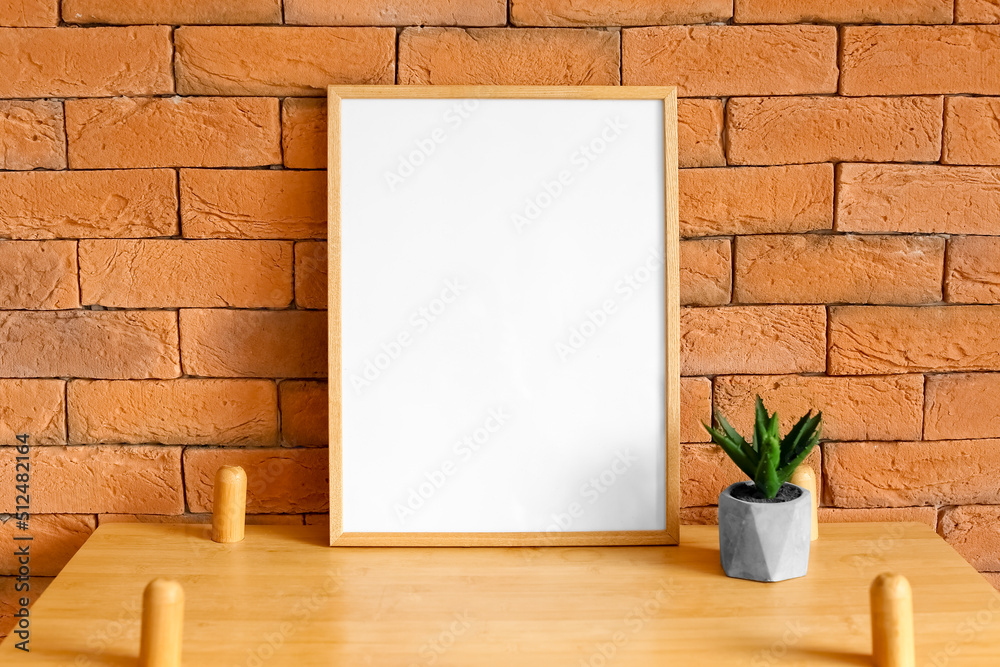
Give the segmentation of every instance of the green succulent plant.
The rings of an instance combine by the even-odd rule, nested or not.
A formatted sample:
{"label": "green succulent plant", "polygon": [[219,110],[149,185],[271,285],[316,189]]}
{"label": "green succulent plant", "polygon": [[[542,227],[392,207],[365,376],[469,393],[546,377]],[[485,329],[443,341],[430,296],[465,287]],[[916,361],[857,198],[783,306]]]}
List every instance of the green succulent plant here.
{"label": "green succulent plant", "polygon": [[811,410],[796,423],[784,438],[780,438],[778,413],[769,415],[759,395],[756,399],[754,430],[750,444],[734,429],[720,412],[715,413],[719,429],[703,424],[711,436],[713,442],[719,445],[734,462],[753,482],[757,490],[767,498],[773,499],[801,462],[807,457],[819,440],[822,416],[822,411],[813,416]]}

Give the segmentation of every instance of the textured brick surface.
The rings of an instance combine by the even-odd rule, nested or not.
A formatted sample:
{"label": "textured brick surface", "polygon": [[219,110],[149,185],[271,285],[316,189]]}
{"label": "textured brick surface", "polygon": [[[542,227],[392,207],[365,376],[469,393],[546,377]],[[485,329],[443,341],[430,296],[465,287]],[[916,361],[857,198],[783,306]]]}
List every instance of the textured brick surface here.
{"label": "textured brick surface", "polygon": [[677,104],[678,122],[678,158],[680,168],[721,166],[726,164],[722,140],[724,120],[724,106],[722,100],[706,99],[680,99]]}
{"label": "textured brick surface", "polygon": [[801,306],[779,306],[767,307],[746,306],[714,308],[682,308],[680,327],[681,372],[685,375],[728,373],[771,374],[806,372],[823,372],[825,367],[826,317],[823,307]]}
{"label": "textured brick surface", "polygon": [[66,143],[62,103],[48,100],[26,101],[16,100],[12,101],[0,100],[0,170],[61,169],[66,167]]}
{"label": "textured brick surface", "polygon": [[714,381],[715,405],[741,433],[752,433],[755,399],[759,394],[769,410],[780,413],[783,429],[788,429],[803,415],[810,411],[823,411],[822,438],[834,440],[889,440],[920,439],[924,398],[924,378],[920,375],[854,377],[788,376],[719,376]]}
{"label": "textured brick surface", "polygon": [[74,169],[140,167],[233,167],[277,164],[281,163],[279,108],[278,100],[266,98],[117,98],[96,100],[72,100],[65,103],[70,167]]}
{"label": "textured brick surface", "polygon": [[176,445],[225,444],[244,445],[276,445],[278,427],[277,390],[273,380],[228,380],[182,379],[173,381],[95,381],[77,380],[70,382],[68,389],[69,440],[71,444],[125,443],[131,444],[158,443]]}
{"label": "textured brick surface", "polygon": [[680,96],[801,95],[836,92],[837,83],[837,30],[828,26],[679,26],[625,29],[622,38],[622,69],[624,85],[676,85]]}
{"label": "textured brick surface", "polygon": [[931,440],[969,438],[991,438],[1000,437],[1000,405],[996,400],[1000,387],[1000,374],[994,373],[932,375],[927,377],[924,428],[924,439]]}
{"label": "textured brick surface", "polygon": [[192,512],[211,512],[215,472],[223,465],[239,465],[245,469],[247,476],[247,513],[281,513],[320,512],[328,509],[328,453],[322,449],[281,449],[225,450],[207,449],[188,449],[184,455],[184,477],[187,502]]}
{"label": "textured brick surface", "polygon": [[879,162],[937,161],[941,155],[942,99],[926,97],[864,98],[810,97],[806,98],[754,98],[730,100],[727,105],[728,121],[728,160],[734,164],[786,164],[815,162],[866,161]]}
{"label": "textured brick surface", "polygon": [[405,28],[399,38],[398,84],[582,85],[614,85],[619,83],[620,51],[620,35],[616,32],[600,30],[540,29],[517,29],[513,30],[436,28]]}
{"label": "textured brick surface", "polygon": [[974,566],[983,570],[1000,570],[1000,507],[992,506],[967,506],[944,509],[941,519],[940,532],[947,542],[969,561]]}
{"label": "textured brick surface", "polygon": [[326,173],[320,171],[308,172],[259,170],[181,170],[180,205],[183,235],[190,238],[324,238],[326,234]]}
{"label": "textured brick surface", "polygon": [[1000,165],[1000,98],[948,97],[945,101],[944,140],[942,162],[952,164]]}
{"label": "textured brick surface", "polygon": [[924,371],[1000,370],[1000,340],[996,335],[1000,322],[1000,307],[993,306],[909,307],[839,306],[830,309],[830,335],[829,370],[833,375],[919,372]]}
{"label": "textured brick surface", "polygon": [[283,443],[293,446],[324,446],[328,444],[329,421],[328,416],[329,396],[327,382],[286,381],[279,384],[279,397],[282,420],[281,425],[281,435]]}
{"label": "textured brick surface", "polygon": [[114,24],[256,24],[281,23],[281,0],[62,0],[62,17],[65,22],[87,24],[99,23]]}
{"label": "textured brick surface", "polygon": [[[705,506],[717,504],[719,494],[729,485],[747,479],[746,475],[731,461],[722,449],[713,444],[684,444],[681,449],[680,464],[681,492],[681,507]],[[819,476],[819,484],[822,489],[822,457],[821,448],[817,446],[806,459],[804,463],[812,466]]]}
{"label": "textured brick surface", "polygon": [[706,239],[704,240],[689,240],[680,242],[680,300],[683,305],[713,306],[729,303],[732,285],[731,256],[731,242],[727,239]]}
{"label": "textured brick surface", "polygon": [[226,377],[315,378],[326,376],[327,366],[326,313],[321,311],[285,311],[203,310],[190,309],[180,311],[180,329],[183,342],[182,361],[186,373],[197,376]]}
{"label": "textured brick surface", "polygon": [[66,440],[65,400],[65,381],[50,379],[41,380],[31,379],[2,379],[0,383],[0,442],[14,444],[16,435],[25,434],[30,435],[29,444],[38,445],[64,444]]}
{"label": "textured brick surface", "polygon": [[840,92],[846,95],[929,95],[951,93],[1000,94],[1000,26],[857,26],[844,28],[841,64]]}
{"label": "textured brick surface", "polygon": [[793,235],[737,237],[735,249],[735,301],[741,303],[831,303],[912,304],[940,302],[942,297],[941,277],[944,265],[945,239],[936,237]]}
{"label": "textured brick surface", "polygon": [[734,234],[751,234],[812,231],[831,228],[833,223],[834,182],[832,165],[819,164],[769,167],[747,167],[720,169],[686,169],[679,172],[680,193],[679,198],[681,237]]}
{"label": "textured brick surface", "polygon": [[0,576],[0,638],[5,637],[10,631],[14,629],[16,620],[14,615],[18,610],[20,605],[15,603],[22,597],[27,597],[29,601],[29,609],[55,578],[49,577],[32,577],[30,581],[30,591],[20,591],[16,590],[17,578]]}
{"label": "textured brick surface", "polygon": [[77,308],[80,304],[77,271],[77,247],[74,241],[0,241],[0,309],[54,309]]}
{"label": "textured brick surface", "polygon": [[[180,447],[99,445],[74,447],[43,447],[32,451],[32,513],[94,513],[98,512],[121,513],[178,514],[185,511],[180,461]],[[1,447],[0,452],[0,471],[6,479],[13,479],[15,450],[11,447]],[[0,490],[0,512],[14,512],[13,485],[4,485]]]}
{"label": "textured brick surface", "polygon": [[175,32],[177,89],[180,94],[207,95],[325,95],[326,86],[334,84],[392,84],[395,76],[395,32],[389,28],[300,28],[278,27],[181,27]]}
{"label": "textured brick surface", "polygon": [[176,175],[170,170],[114,170],[110,171],[79,171],[0,173],[0,236],[25,239],[135,237],[168,236],[178,233],[177,215]]}
{"label": "textured brick surface", "polygon": [[984,23],[1000,23],[1000,0],[956,0],[955,18],[957,23],[969,23],[973,24]]}
{"label": "textured brick surface", "polygon": [[371,0],[333,3],[326,0],[284,0],[285,21],[290,24],[354,26],[378,25],[393,26],[420,25],[463,26],[478,26],[503,25],[506,20],[507,8],[504,0],[437,0],[431,3],[424,0]]}
{"label": "textured brick surface", "polygon": [[821,507],[817,510],[819,522],[917,522],[925,524],[933,528],[937,528],[937,510],[933,507],[868,508],[843,508]]}
{"label": "textured brick surface", "polygon": [[178,359],[178,332],[176,314],[168,311],[81,311],[14,311],[0,312],[0,377],[68,377],[117,379],[172,378],[180,374]]}
{"label": "textured brick surface", "polygon": [[[32,579],[36,576],[55,576],[83,544],[97,526],[94,515],[52,514],[32,514],[30,521],[30,566]],[[14,547],[0,552],[0,575],[16,575],[20,565],[17,561]],[[8,520],[0,525],[0,538],[5,544],[12,545],[20,544],[13,541],[16,536],[23,536],[24,532],[16,528],[16,521]]]}
{"label": "textured brick surface", "polygon": [[512,0],[510,10],[512,24],[527,26],[639,26],[669,24],[702,23],[724,22],[733,16],[733,0],[673,0],[669,3],[656,0]]}
{"label": "textured brick surface", "polygon": [[1000,503],[1000,448],[995,440],[965,440],[952,442],[866,442],[830,443],[824,446],[824,473],[827,504],[843,507],[905,506]]}
{"label": "textured brick surface", "polygon": [[825,0],[736,0],[735,21],[739,23],[795,23],[799,22],[921,24],[952,23],[954,0],[842,0],[836,3]]}
{"label": "textured brick surface", "polygon": [[[159,523],[182,524],[212,524],[213,518],[211,513],[189,513],[180,515],[126,514],[98,514],[98,526],[108,523]],[[303,514],[248,514],[244,516],[246,525],[303,525]]]}
{"label": "textured brick surface", "polygon": [[1000,168],[980,167],[949,167],[930,165],[841,165],[838,174],[839,187],[835,227],[840,231],[971,234],[995,234],[997,229],[994,221],[1000,216]]}
{"label": "textured brick surface", "polygon": [[680,399],[681,413],[680,436],[682,442],[692,443],[707,442],[710,438],[703,424],[711,424],[712,414],[712,382],[708,378],[698,377],[686,377],[681,379],[680,386]]}
{"label": "textured brick surface", "polygon": [[171,29],[166,26],[77,29],[59,28],[0,29],[0,70],[5,73],[0,79],[0,97],[38,98],[43,97],[96,97],[120,95],[159,95],[173,92],[173,79],[171,69]]}
{"label": "textured brick surface", "polygon": [[285,166],[294,169],[324,169],[327,165],[327,131],[326,101],[306,98],[288,98],[283,101],[282,112],[282,143]]}
{"label": "textured brick surface", "polygon": [[295,244],[295,301],[298,308],[313,309],[325,309],[327,305],[327,292],[328,288],[327,269],[327,242],[302,242]]}
{"label": "textured brick surface", "polygon": [[58,24],[59,16],[59,0],[6,0],[0,7],[0,26],[19,27],[53,27]]}
{"label": "textured brick surface", "polygon": [[183,240],[89,240],[80,242],[80,285],[83,303],[121,308],[224,307],[246,308],[285,307],[291,303],[293,244],[285,241]]}
{"label": "textured brick surface", "polygon": [[946,301],[957,303],[1000,303],[1000,238],[969,236],[949,239],[945,289]]}

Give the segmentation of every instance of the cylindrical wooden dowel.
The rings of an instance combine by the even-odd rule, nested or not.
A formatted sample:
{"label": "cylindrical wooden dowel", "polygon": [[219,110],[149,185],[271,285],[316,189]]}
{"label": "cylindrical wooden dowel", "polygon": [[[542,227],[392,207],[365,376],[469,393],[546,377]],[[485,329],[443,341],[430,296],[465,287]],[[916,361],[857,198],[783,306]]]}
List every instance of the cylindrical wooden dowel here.
{"label": "cylindrical wooden dowel", "polygon": [[790,481],[793,484],[804,488],[810,492],[812,507],[811,536],[811,540],[815,541],[818,537],[818,499],[817,478],[815,472],[811,466],[805,465],[800,465],[793,473]]}
{"label": "cylindrical wooden dowel", "polygon": [[241,541],[244,537],[247,482],[246,474],[240,466],[227,466],[220,467],[216,474],[214,490],[213,520],[212,537],[213,541],[223,543],[232,543]]}
{"label": "cylindrical wooden dowel", "polygon": [[883,573],[875,578],[870,588],[871,602],[871,613],[874,663],[876,667],[915,667],[915,654],[912,597],[911,587],[906,577],[899,574]]}
{"label": "cylindrical wooden dowel", "polygon": [[179,667],[181,663],[184,604],[184,591],[180,584],[176,581],[159,578],[149,582],[144,592],[143,601],[139,665],[143,667]]}

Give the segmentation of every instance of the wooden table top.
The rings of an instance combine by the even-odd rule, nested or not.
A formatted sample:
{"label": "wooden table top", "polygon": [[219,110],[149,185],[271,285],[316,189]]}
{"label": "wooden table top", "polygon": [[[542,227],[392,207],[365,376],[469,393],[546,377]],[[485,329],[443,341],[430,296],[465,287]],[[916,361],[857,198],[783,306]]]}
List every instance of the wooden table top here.
{"label": "wooden table top", "polygon": [[186,665],[392,665],[556,665],[600,667],[604,665],[810,665],[870,665],[869,582],[887,569],[907,575],[913,586],[918,665],[1000,666],[1000,595],[930,528],[921,524],[854,524],[822,524],[806,578],[767,584],[725,578],[719,564],[717,529],[713,526],[684,526],[679,547],[425,548],[330,548],[322,526],[248,526],[244,542],[226,545],[211,542],[207,525],[109,524],[101,526],[32,608],[31,656],[15,650],[13,634],[0,648],[0,665],[134,665],[138,654],[141,596],[147,581],[162,575],[180,580],[186,591],[184,659]]}

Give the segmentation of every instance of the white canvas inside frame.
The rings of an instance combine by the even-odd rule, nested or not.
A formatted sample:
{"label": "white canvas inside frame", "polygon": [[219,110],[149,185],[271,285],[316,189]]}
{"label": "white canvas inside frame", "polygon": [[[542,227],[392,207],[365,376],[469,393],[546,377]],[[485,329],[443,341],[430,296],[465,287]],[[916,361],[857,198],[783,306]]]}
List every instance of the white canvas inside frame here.
{"label": "white canvas inside frame", "polygon": [[664,117],[663,100],[503,99],[344,99],[340,101],[342,433],[343,532],[536,532],[664,530],[665,518]]}

